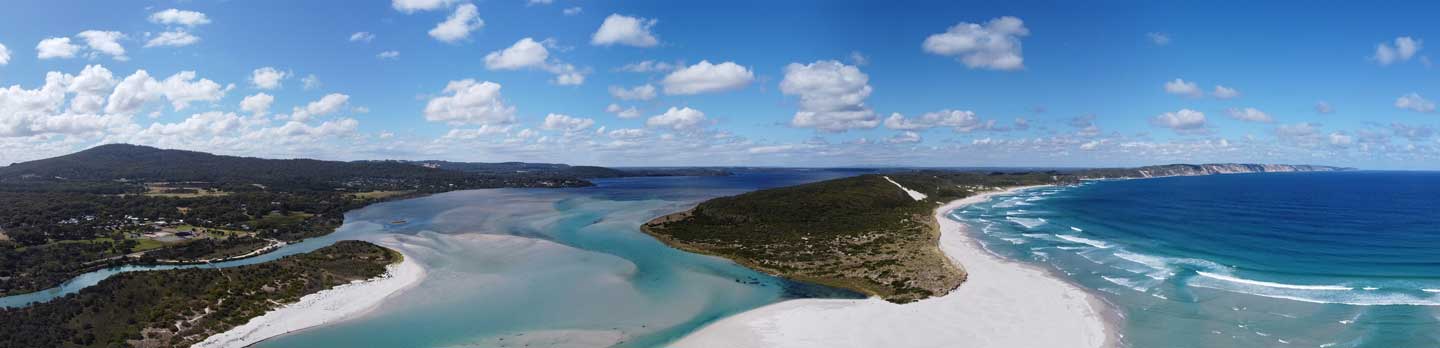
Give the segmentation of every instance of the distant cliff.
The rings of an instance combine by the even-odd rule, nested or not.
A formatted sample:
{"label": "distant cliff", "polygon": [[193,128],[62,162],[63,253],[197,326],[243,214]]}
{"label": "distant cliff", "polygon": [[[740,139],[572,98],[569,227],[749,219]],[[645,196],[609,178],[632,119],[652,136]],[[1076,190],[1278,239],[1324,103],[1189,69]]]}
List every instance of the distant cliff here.
{"label": "distant cliff", "polygon": [[1191,176],[1246,173],[1297,172],[1315,172],[1353,170],[1353,168],[1311,165],[1252,164],[1222,163],[1224,164],[1176,164],[1149,166],[1134,168],[1094,169],[1080,171],[1075,174],[1086,179],[1115,178],[1143,178],[1177,176]]}

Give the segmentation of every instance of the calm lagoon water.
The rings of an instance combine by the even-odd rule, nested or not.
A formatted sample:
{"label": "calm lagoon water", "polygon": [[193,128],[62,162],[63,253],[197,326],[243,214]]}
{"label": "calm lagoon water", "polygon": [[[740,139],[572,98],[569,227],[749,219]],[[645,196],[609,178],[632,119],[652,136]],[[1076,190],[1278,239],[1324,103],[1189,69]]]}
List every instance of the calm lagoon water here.
{"label": "calm lagoon water", "polygon": [[[657,347],[722,317],[789,298],[810,297],[858,298],[857,293],[791,282],[756,272],[722,259],[683,252],[667,247],[639,231],[639,226],[654,217],[687,208],[708,198],[861,174],[865,171],[778,169],[757,169],[725,177],[663,177],[596,180],[596,187],[564,189],[504,189],[460,191],[374,205],[347,213],[345,222],[335,233],[288,246],[258,257],[197,267],[230,267],[263,262],[324,247],[342,239],[370,240],[398,248],[427,267],[428,277],[415,287],[398,294],[373,311],[342,323],[304,330],[261,342],[255,347],[521,347],[525,346],[628,347]],[[76,278],[59,287],[35,293],[0,298],[0,306],[20,306],[72,294],[120,272],[178,268],[130,266],[92,272]]]}
{"label": "calm lagoon water", "polygon": [[1043,264],[1101,295],[1118,308],[1125,319],[1122,330],[1126,345],[1136,347],[1440,347],[1440,184],[1440,172],[1338,172],[1334,173],[1249,174],[1092,182],[1076,187],[1036,189],[958,210],[950,216],[975,226],[985,247],[1003,256]]}

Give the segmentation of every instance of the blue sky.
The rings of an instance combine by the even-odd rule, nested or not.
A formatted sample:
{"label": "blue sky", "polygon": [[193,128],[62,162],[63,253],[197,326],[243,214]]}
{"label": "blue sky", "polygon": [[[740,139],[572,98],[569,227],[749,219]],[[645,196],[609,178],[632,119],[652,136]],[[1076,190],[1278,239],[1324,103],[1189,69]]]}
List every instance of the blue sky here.
{"label": "blue sky", "polygon": [[[1147,2],[869,2],[829,1],[696,3],[667,1],[615,2],[563,0],[195,1],[29,1],[10,3],[0,19],[0,151],[0,163],[42,158],[114,141],[241,155],[337,159],[428,158],[474,161],[540,161],[611,165],[946,166],[1116,166],[1182,162],[1256,162],[1329,164],[1381,169],[1440,169],[1435,101],[1440,95],[1426,39],[1440,35],[1427,17],[1438,10],[1432,2],[1392,2],[1382,6],[1354,2],[1173,3]],[[644,61],[653,69],[627,72]]]}

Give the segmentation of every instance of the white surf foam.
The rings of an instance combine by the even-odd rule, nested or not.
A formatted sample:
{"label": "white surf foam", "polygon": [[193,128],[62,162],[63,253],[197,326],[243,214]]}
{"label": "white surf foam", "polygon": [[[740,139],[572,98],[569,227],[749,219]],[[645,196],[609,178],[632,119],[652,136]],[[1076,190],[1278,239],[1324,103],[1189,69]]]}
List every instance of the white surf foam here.
{"label": "white surf foam", "polygon": [[1355,288],[1339,285],[1303,285],[1279,283],[1247,279],[1208,272],[1200,271],[1195,272],[1202,276],[1224,281],[1257,286],[1286,289],[1303,290],[1336,291],[1349,291]]}
{"label": "white surf foam", "polygon": [[1054,235],[1059,238],[1070,242],[1088,245],[1098,248],[1102,249],[1106,249],[1111,247],[1111,245],[1105,242],[1076,236],[1068,235],[1058,235]]}

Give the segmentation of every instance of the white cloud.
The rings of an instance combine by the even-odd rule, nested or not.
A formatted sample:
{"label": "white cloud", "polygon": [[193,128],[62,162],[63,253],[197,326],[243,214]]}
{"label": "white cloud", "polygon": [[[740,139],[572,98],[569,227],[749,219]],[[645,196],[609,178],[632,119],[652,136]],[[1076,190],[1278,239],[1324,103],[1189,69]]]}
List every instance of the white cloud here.
{"label": "white cloud", "polygon": [[349,38],[349,42],[364,42],[368,43],[372,41],[375,37],[374,33],[366,32],[354,32]]}
{"label": "white cloud", "polygon": [[1375,53],[1372,57],[1378,64],[1383,66],[1410,60],[1422,47],[1422,41],[1407,36],[1405,37],[1397,37],[1394,41],[1394,47],[1385,42],[1377,44]]}
{"label": "white cloud", "polygon": [[400,55],[400,51],[391,50],[387,50],[389,51],[384,51],[376,55],[378,59],[387,60],[391,60],[398,59]]}
{"label": "white cloud", "polygon": [[666,72],[671,71],[679,67],[679,64],[675,64],[664,62],[659,62],[651,60],[640,61],[642,62],[631,63],[616,69],[619,71],[640,73],[661,72]]}
{"label": "white cloud", "polygon": [[925,39],[922,46],[924,51],[933,54],[956,57],[970,68],[978,68],[998,70],[1018,70],[1024,67],[1023,63],[1021,37],[1028,36],[1029,32],[1020,18],[1006,16],[990,20],[984,25],[962,22],[951,27],[945,32],[931,35]]}
{"label": "white cloud", "polygon": [[1235,89],[1227,87],[1220,85],[1216,85],[1213,90],[1212,94],[1215,98],[1222,99],[1231,99],[1240,96],[1240,93]]}
{"label": "white cloud", "polygon": [[572,7],[562,10],[562,13],[567,16],[572,16],[577,15],[583,12],[583,8],[576,6],[577,7]]}
{"label": "white cloud", "polygon": [[157,12],[149,16],[149,21],[153,23],[168,25],[180,25],[190,27],[207,24],[211,22],[204,13],[194,11],[182,10],[172,8]]}
{"label": "white cloud", "polygon": [[1333,132],[1328,135],[1328,141],[1332,146],[1341,147],[1346,147],[1353,144],[1354,140],[1353,136],[1338,132]]}
{"label": "white cloud", "polygon": [[451,125],[462,125],[466,124],[483,125],[503,125],[515,122],[515,108],[504,103],[500,93],[501,85],[490,81],[478,82],[472,79],[461,80],[449,82],[443,92],[449,95],[430,98],[424,111],[427,120],[434,122],[444,122]]}
{"label": "white cloud", "polygon": [[1146,36],[1153,44],[1162,46],[1170,43],[1171,41],[1170,37],[1167,34],[1158,32],[1151,32],[1146,34]]}
{"label": "white cloud", "polygon": [[870,58],[858,51],[852,51],[849,56],[850,63],[856,66],[864,66],[870,64]]}
{"label": "white cloud", "polygon": [[1436,111],[1436,105],[1434,102],[1424,98],[1417,93],[1410,93],[1400,97],[1395,101],[1394,106],[1398,108],[1412,111],[1426,113]]}
{"label": "white cloud", "polygon": [[[77,37],[84,39],[90,50],[109,55],[114,59],[120,61],[124,61],[128,60],[125,49],[118,41],[127,37],[118,31],[110,31],[88,30],[77,34]],[[90,53],[93,59],[96,53]]]}
{"label": "white cloud", "polygon": [[267,66],[253,70],[250,79],[251,83],[258,88],[267,90],[279,88],[283,80],[292,74],[286,71],[281,71],[272,67]]}
{"label": "white cloud", "polygon": [[617,139],[635,139],[645,137],[648,133],[644,129],[632,128],[623,128],[609,131],[607,136]]}
{"label": "white cloud", "polygon": [[1232,118],[1243,121],[1268,123],[1273,122],[1273,120],[1270,115],[1257,109],[1248,107],[1243,109],[1231,108],[1226,110],[1227,114]]}
{"label": "white cloud", "polygon": [[446,135],[442,136],[442,139],[477,139],[488,135],[507,134],[514,126],[508,126],[483,125],[473,129],[452,129],[448,131]]}
{"label": "white cloud", "polygon": [[219,101],[231,87],[224,87],[213,81],[206,79],[195,80],[197,72],[191,71],[181,71],[160,82],[161,92],[171,103],[175,111],[184,110],[189,104],[195,101],[208,101],[212,102]]}
{"label": "white cloud", "polygon": [[36,47],[38,59],[65,58],[73,58],[79,51],[81,47],[71,43],[71,39],[67,37],[58,37],[54,38],[48,38],[39,42]]}
{"label": "white cloud", "polygon": [[1167,112],[1157,116],[1152,120],[1152,124],[1160,127],[1169,128],[1179,133],[1189,133],[1200,132],[1204,130],[1206,126],[1206,116],[1201,112],[1189,109],[1183,109],[1175,112]]}
{"label": "white cloud", "polygon": [[605,110],[606,112],[616,114],[617,117],[624,119],[635,118],[641,116],[639,110],[632,106],[627,108],[625,108],[617,104],[612,103],[607,106]]}
{"label": "white cloud", "polygon": [[162,46],[175,47],[181,47],[200,42],[200,38],[182,30],[171,31],[163,32],[148,41],[143,47],[158,47]]}
{"label": "white cloud", "polygon": [[318,77],[314,74],[310,74],[305,77],[301,79],[303,89],[308,90],[318,89],[322,84]]}
{"label": "white cloud", "polygon": [[1332,105],[1325,101],[1320,101],[1315,104],[1314,108],[1317,113],[1326,114],[1334,113],[1334,109]]}
{"label": "white cloud", "polygon": [[795,95],[800,97],[800,108],[792,118],[791,125],[796,127],[813,128],[828,132],[842,132],[850,129],[865,128],[874,128],[880,122],[875,114],[864,102],[870,95],[873,89],[868,84],[868,76],[854,66],[846,65],[837,61],[829,60],[807,64],[791,63],[785,69],[785,76],[779,87],[784,95]]}
{"label": "white cloud", "polygon": [[688,107],[682,108],[671,107],[663,114],[650,117],[646,122],[646,127],[663,128],[668,128],[679,131],[689,130],[701,127],[706,120],[706,115],[702,112]]}
{"label": "white cloud", "polygon": [[922,138],[919,133],[911,131],[903,131],[905,132],[898,133],[889,138],[885,139],[885,143],[896,144],[910,144],[922,142]]}
{"label": "white cloud", "polygon": [[11,51],[4,45],[0,43],[0,66],[7,65],[10,59],[11,55]]}
{"label": "white cloud", "polygon": [[409,14],[419,11],[427,11],[445,8],[457,1],[455,0],[392,0],[392,7],[401,12]]}
{"label": "white cloud", "polygon": [[320,99],[312,102],[308,104],[303,108],[296,107],[289,116],[290,120],[301,122],[306,122],[312,117],[326,115],[340,111],[348,102],[350,98],[347,94],[333,93],[324,96]]}
{"label": "white cloud", "polygon": [[655,86],[651,84],[645,84],[628,89],[618,86],[610,86],[609,89],[610,94],[614,97],[621,100],[639,100],[644,101],[653,100],[657,95],[657,91]]}
{"label": "white cloud", "polygon": [[1170,94],[1194,97],[1199,97],[1203,95],[1203,93],[1196,83],[1185,81],[1178,78],[1172,81],[1169,81],[1164,84],[1164,90]]}
{"label": "white cloud", "polygon": [[550,5],[554,3],[554,0],[527,0],[527,5]]}
{"label": "white cloud", "polygon": [[560,85],[581,85],[585,80],[585,75],[588,71],[583,71],[570,64],[562,63],[552,63],[545,67],[546,70],[555,75],[551,82]]}
{"label": "white cloud", "polygon": [[898,113],[894,113],[883,122],[886,128],[901,130],[922,130],[937,127],[949,127],[958,132],[968,132],[987,129],[994,124],[983,121],[972,111],[947,109],[936,112],[925,113],[920,117],[913,119],[909,119]]}
{"label": "white cloud", "polygon": [[[428,32],[431,37],[444,42],[451,43],[468,38],[471,31],[477,30],[484,26],[484,21],[478,15],[478,9],[474,4],[467,3],[457,6],[455,10],[447,19],[439,24]],[[401,0],[396,0],[397,5]]]}
{"label": "white cloud", "polygon": [[262,116],[268,113],[269,110],[274,101],[274,97],[268,94],[262,92],[243,98],[240,104],[241,110],[257,116]]}
{"label": "white cloud", "polygon": [[637,47],[652,47],[657,45],[659,41],[650,30],[658,21],[654,19],[649,19],[613,14],[605,19],[600,27],[592,36],[591,45],[607,46],[619,44]]}
{"label": "white cloud", "polygon": [[489,53],[484,58],[486,68],[492,70],[513,70],[545,66],[549,53],[545,45],[527,37],[518,41],[511,46],[502,50]]}
{"label": "white cloud", "polygon": [[704,59],[700,63],[672,72],[663,79],[664,93],[672,95],[691,95],[703,93],[719,92],[740,89],[744,87],[754,80],[753,70],[729,61],[718,64],[712,64]]}
{"label": "white cloud", "polygon": [[518,41],[510,47],[487,54],[484,59],[487,70],[515,70],[532,68],[545,70],[556,76],[551,82],[560,85],[578,85],[583,84],[587,72],[577,68],[571,64],[561,62],[556,59],[551,59],[547,46],[553,47],[555,41],[548,39],[540,42],[528,37]]}
{"label": "white cloud", "polygon": [[568,132],[577,132],[589,128],[595,124],[594,119],[574,117],[562,114],[550,113],[545,118],[541,128],[547,130],[552,130]]}

